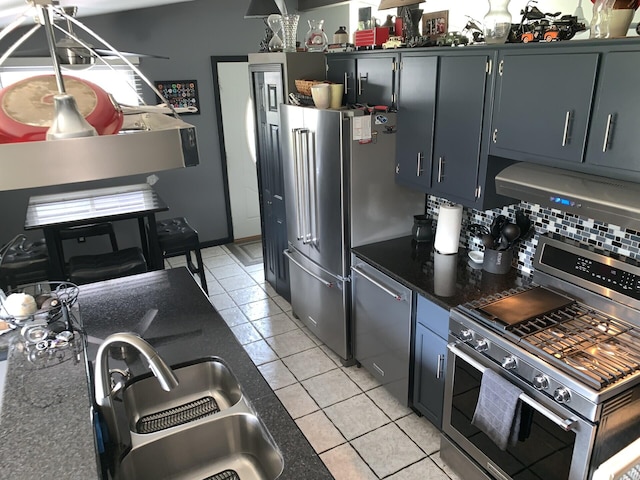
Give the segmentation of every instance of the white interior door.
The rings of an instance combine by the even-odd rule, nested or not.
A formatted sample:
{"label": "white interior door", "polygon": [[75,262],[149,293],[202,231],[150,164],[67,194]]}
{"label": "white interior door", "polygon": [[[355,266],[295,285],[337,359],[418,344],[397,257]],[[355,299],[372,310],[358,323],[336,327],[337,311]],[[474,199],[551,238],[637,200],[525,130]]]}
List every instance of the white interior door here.
{"label": "white interior door", "polygon": [[255,147],[255,128],[252,111],[248,66],[247,62],[217,62],[220,97],[220,104],[223,126],[232,221],[234,240],[257,236],[261,234]]}

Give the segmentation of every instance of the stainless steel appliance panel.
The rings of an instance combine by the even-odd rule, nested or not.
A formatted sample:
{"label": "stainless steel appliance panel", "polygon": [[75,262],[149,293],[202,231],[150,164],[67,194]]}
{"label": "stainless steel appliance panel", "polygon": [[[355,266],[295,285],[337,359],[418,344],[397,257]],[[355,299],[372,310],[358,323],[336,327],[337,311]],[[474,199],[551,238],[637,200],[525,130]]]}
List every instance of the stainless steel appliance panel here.
{"label": "stainless steel appliance panel", "polygon": [[352,269],[352,302],[354,341],[354,358],[382,384],[391,393],[404,405],[408,405],[409,397],[409,371],[412,291],[361,260],[354,258]]}
{"label": "stainless steel appliance panel", "polygon": [[347,184],[345,163],[349,161],[343,155],[343,145],[349,141],[349,128],[350,123],[341,111],[312,109],[308,108],[304,110],[305,131],[308,131],[309,143],[307,158],[310,187],[310,212],[312,237],[309,246],[309,258],[332,273],[344,277],[348,276],[347,264],[348,260],[347,254],[346,203]]}
{"label": "stainless steel appliance panel", "polygon": [[291,283],[292,305],[293,311],[307,327],[331,349],[344,360],[351,358],[350,343],[350,333],[348,329],[348,324],[345,320],[350,292],[348,282],[331,274],[291,247],[285,253],[289,261]]}
{"label": "stainless steel appliance panel", "polygon": [[425,213],[425,194],[395,184],[395,155],[397,115],[393,113],[380,113],[372,117],[372,142],[362,143],[350,139],[346,147],[350,152],[350,209],[349,216],[352,247],[383,241],[411,234],[413,223],[413,215]]}

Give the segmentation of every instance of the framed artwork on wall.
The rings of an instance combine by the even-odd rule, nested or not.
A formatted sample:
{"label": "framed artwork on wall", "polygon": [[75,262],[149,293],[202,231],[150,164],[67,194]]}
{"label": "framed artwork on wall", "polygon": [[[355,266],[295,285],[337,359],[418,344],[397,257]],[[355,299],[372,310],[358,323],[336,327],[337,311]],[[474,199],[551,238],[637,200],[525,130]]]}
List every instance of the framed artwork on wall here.
{"label": "framed artwork on wall", "polygon": [[172,80],[170,81],[154,81],[154,85],[159,91],[169,102],[175,108],[181,108],[194,107],[198,110],[191,112],[180,112],[180,115],[191,114],[200,114],[197,80]]}
{"label": "framed artwork on wall", "polygon": [[442,11],[432,12],[423,14],[422,19],[422,35],[434,39],[448,32],[448,17],[449,11],[447,10]]}

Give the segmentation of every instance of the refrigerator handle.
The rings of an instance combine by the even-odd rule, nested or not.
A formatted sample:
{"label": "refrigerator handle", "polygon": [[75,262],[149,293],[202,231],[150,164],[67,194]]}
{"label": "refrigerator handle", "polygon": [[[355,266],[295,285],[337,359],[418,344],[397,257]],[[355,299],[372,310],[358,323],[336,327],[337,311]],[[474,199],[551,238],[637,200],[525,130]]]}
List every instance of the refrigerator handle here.
{"label": "refrigerator handle", "polygon": [[302,218],[302,243],[306,245],[306,244],[310,243],[309,212],[310,205],[309,204],[309,167],[308,156],[309,144],[308,129],[300,129],[300,141],[301,147],[300,151],[301,173],[300,179],[302,186],[301,204]]}
{"label": "refrigerator handle", "polygon": [[316,151],[315,136],[314,132],[307,130],[305,133],[308,139],[307,145],[308,182],[309,186],[308,193],[309,221],[308,225],[309,229],[309,242],[315,244],[317,241],[317,219],[318,215],[317,206],[317,196]]}
{"label": "refrigerator handle", "polygon": [[297,241],[304,240],[301,214],[303,206],[302,201],[302,188],[301,184],[302,180],[302,174],[300,161],[302,156],[301,153],[300,129],[292,129],[294,166],[295,186],[296,215],[297,237]]}
{"label": "refrigerator handle", "polygon": [[335,285],[331,282],[326,281],[317,275],[306,268],[294,259],[291,254],[290,250],[286,249],[283,253],[288,259],[300,268],[305,272],[329,288],[331,288]]}

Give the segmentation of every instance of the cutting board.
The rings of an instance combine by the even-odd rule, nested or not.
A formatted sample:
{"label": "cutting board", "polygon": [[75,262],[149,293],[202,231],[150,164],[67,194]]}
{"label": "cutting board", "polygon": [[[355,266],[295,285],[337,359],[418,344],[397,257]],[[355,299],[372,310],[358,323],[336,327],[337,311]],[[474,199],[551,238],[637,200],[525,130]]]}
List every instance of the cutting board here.
{"label": "cutting board", "polygon": [[566,306],[574,302],[574,300],[541,287],[536,288],[503,298],[494,302],[485,305],[479,308],[479,310],[499,321],[509,325],[514,325],[522,322],[545,314]]}

